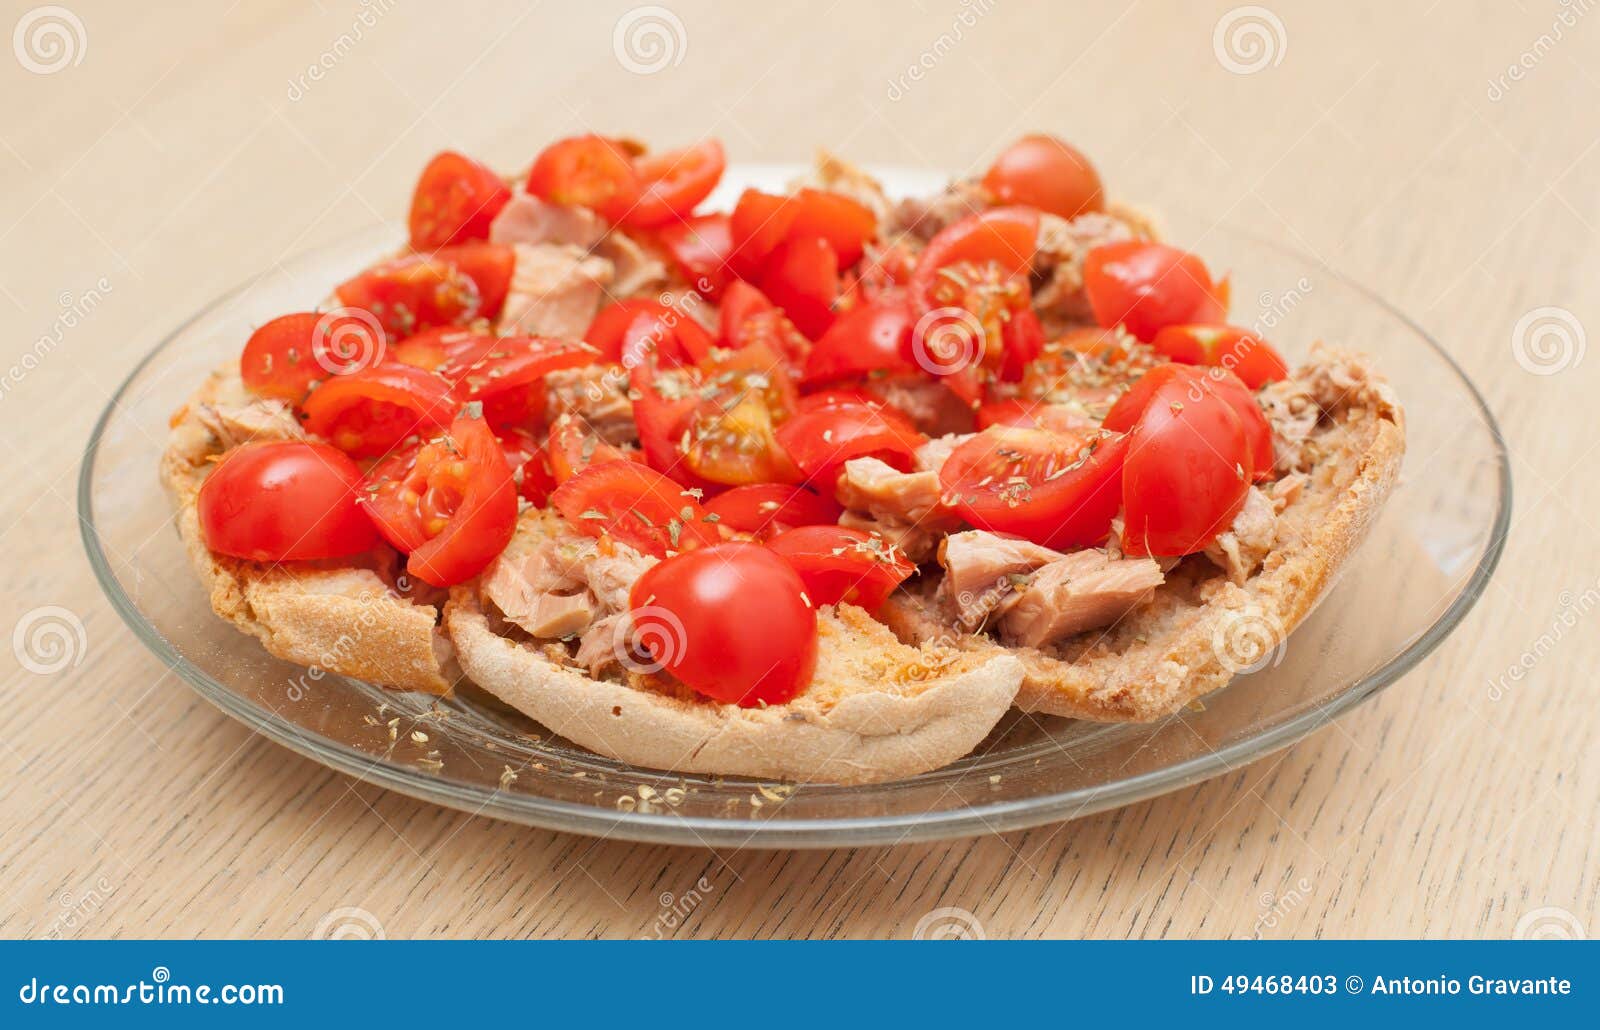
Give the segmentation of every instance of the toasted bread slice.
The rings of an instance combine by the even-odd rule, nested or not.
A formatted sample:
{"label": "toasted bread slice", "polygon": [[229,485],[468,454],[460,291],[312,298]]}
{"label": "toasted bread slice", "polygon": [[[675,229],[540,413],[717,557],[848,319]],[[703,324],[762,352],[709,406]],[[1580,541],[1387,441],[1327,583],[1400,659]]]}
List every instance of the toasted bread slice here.
{"label": "toasted bread slice", "polygon": [[1025,710],[1097,721],[1149,721],[1172,713],[1187,703],[1227,684],[1235,673],[1252,662],[1253,649],[1267,637],[1270,649],[1306,617],[1363,537],[1398,476],[1404,449],[1403,415],[1388,385],[1355,356],[1320,349],[1293,380],[1315,404],[1304,440],[1279,440],[1279,459],[1304,473],[1303,487],[1277,517],[1273,544],[1258,569],[1238,583],[1202,556],[1190,556],[1177,565],[1147,603],[1106,628],[1082,633],[1044,648],[1008,647],[991,636],[944,629],[950,622],[937,591],[937,576],[893,597],[882,616],[903,640],[922,641],[938,638],[981,654],[1012,654],[1027,670],[1016,703]]}
{"label": "toasted bread slice", "polygon": [[298,562],[273,565],[236,559],[210,552],[201,536],[195,498],[206,475],[225,449],[251,440],[297,438],[303,434],[289,409],[279,402],[257,399],[245,389],[234,366],[216,371],[174,416],[160,473],[175,502],[179,532],[216,613],[242,631],[258,638],[270,654],[296,663],[397,688],[445,694],[452,683],[450,645],[438,627],[438,608],[403,597],[391,587],[396,556],[386,550],[358,560],[333,563]]}

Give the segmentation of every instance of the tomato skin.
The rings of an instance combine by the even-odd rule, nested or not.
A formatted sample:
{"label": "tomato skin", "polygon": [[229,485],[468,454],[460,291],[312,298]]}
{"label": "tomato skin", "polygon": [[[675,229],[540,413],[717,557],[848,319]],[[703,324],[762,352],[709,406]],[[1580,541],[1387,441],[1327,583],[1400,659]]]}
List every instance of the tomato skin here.
{"label": "tomato skin", "polygon": [[593,364],[599,359],[595,349],[582,341],[530,336],[499,337],[492,350],[468,363],[464,357],[441,367],[441,374],[449,381],[457,384],[466,401],[481,402],[483,418],[496,430],[517,427],[532,429],[542,424],[546,400],[543,378],[553,371]]}
{"label": "tomato skin", "polygon": [[617,143],[604,137],[591,134],[560,140],[541,151],[534,160],[526,182],[526,191],[550,202],[588,207],[615,224],[628,213],[640,196],[642,185],[631,158]]}
{"label": "tomato skin", "polygon": [[508,465],[513,471],[513,478],[518,486],[518,494],[536,507],[544,507],[548,501],[549,494],[557,485],[546,443],[524,429],[516,428],[498,432],[496,436]]}
{"label": "tomato skin", "polygon": [[1237,376],[1223,368],[1201,368],[1175,364],[1158,367],[1145,374],[1113,405],[1104,422],[1106,428],[1127,432],[1137,424],[1162,388],[1176,384],[1183,387],[1186,396],[1177,399],[1179,404],[1201,401],[1213,395],[1225,401],[1239,419],[1248,443],[1251,460],[1243,464],[1253,472],[1252,479],[1258,483],[1272,478],[1274,467],[1274,447],[1272,430],[1254,394]]}
{"label": "tomato skin", "polygon": [[[1094,546],[1105,540],[1124,497],[1121,483],[1130,441],[1123,434],[1063,433],[1010,426],[993,426],[957,447],[939,470],[940,484],[947,506],[978,528],[1020,536],[1040,545],[1060,550]],[[1086,447],[1093,447],[1089,455],[1073,468]],[[1017,476],[1028,481],[1024,487],[1013,483]]]}
{"label": "tomato skin", "polygon": [[1220,289],[1199,257],[1165,244],[1137,241],[1126,241],[1100,246],[1090,251],[1084,261],[1084,290],[1097,323],[1108,328],[1120,324],[1141,341],[1150,342],[1164,326],[1214,320]]}
{"label": "tomato skin", "polygon": [[515,263],[515,252],[511,247],[487,243],[468,243],[405,256],[381,263],[336,287],[335,293],[343,305],[370,312],[392,339],[401,339],[433,326],[463,325],[479,318],[494,319],[499,313],[508,292]]}
{"label": "tomato skin", "polygon": [[269,562],[339,558],[368,551],[379,543],[378,534],[359,505],[362,472],[342,451],[324,444],[296,441],[247,443],[228,452],[203,480],[196,503],[201,535],[207,547],[214,552],[252,561]]}
{"label": "tomato skin", "polygon": [[734,542],[677,555],[647,569],[631,589],[630,602],[636,638],[668,672],[694,690],[717,701],[748,707],[783,704],[798,695],[810,682],[815,669],[818,641],[815,610],[805,602],[803,582],[785,560],[760,545]]}
{"label": "tomato skin", "polygon": [[1001,333],[1002,349],[1002,360],[998,373],[1003,382],[1020,382],[1029,365],[1042,354],[1046,342],[1044,328],[1030,304],[1012,312],[1010,317],[1003,325]]}
{"label": "tomato skin", "polygon": [[715,344],[711,334],[686,312],[658,304],[658,312],[643,307],[623,330],[618,361],[629,369],[659,367],[671,368],[697,364],[706,360]]}
{"label": "tomato skin", "polygon": [[1232,371],[1249,389],[1257,389],[1269,382],[1280,381],[1288,377],[1287,363],[1272,345],[1249,330],[1233,326],[1184,324],[1167,326],[1157,332],[1150,344],[1155,350],[1174,361],[1187,364],[1217,366]]}
{"label": "tomato skin", "polygon": [[733,249],[729,214],[716,213],[696,216],[667,224],[658,231],[657,238],[685,280],[704,296],[714,300],[721,296],[732,275],[728,264]]}
{"label": "tomato skin", "polygon": [[1030,206],[1070,220],[1082,213],[1104,211],[1104,195],[1101,179],[1094,167],[1080,151],[1054,136],[1036,134],[1023,137],[1000,154],[983,178],[983,186],[1000,204]]}
{"label": "tomato skin", "polygon": [[912,338],[917,319],[905,298],[887,297],[854,309],[839,316],[817,342],[807,359],[802,382],[809,387],[857,377],[879,370],[894,374],[913,374],[921,371],[913,357]]}
{"label": "tomato skin", "polygon": [[554,484],[559,485],[591,465],[612,461],[631,461],[631,455],[614,446],[599,439],[587,430],[583,422],[571,415],[564,415],[551,424],[546,454]]}
{"label": "tomato skin", "polygon": [[615,363],[620,361],[625,333],[638,314],[645,313],[666,317],[673,314],[673,309],[653,298],[631,298],[614,302],[599,311],[584,334],[584,339],[599,351],[599,361]]}
{"label": "tomato skin", "polygon": [[483,165],[458,153],[445,151],[437,155],[425,166],[414,192],[408,221],[411,248],[421,251],[489,238],[491,223],[511,197],[511,192],[499,176]]}
{"label": "tomato skin", "polygon": [[500,338],[492,334],[456,327],[435,327],[406,338],[388,350],[387,359],[431,371],[439,371],[447,366],[454,370],[469,368],[484,357],[499,344]]}
{"label": "tomato skin", "polygon": [[842,465],[853,457],[876,456],[902,471],[911,468],[917,448],[926,440],[907,425],[903,419],[890,416],[882,410],[862,404],[841,403],[797,413],[777,429],[777,440],[804,475],[807,483],[831,495]]}
{"label": "tomato skin", "polygon": [[256,329],[247,342],[240,358],[241,377],[248,388],[258,396],[281,399],[298,405],[317,381],[358,368],[377,359],[384,352],[383,331],[362,312],[347,314],[336,312],[306,312],[279,316]]}
{"label": "tomato skin", "polygon": [[447,426],[459,406],[459,398],[448,381],[438,374],[398,363],[386,363],[325,381],[311,392],[303,404],[306,430],[325,438],[350,455],[358,457],[381,454],[410,435],[431,435]]}
{"label": "tomato skin", "polygon": [[695,207],[713,191],[725,168],[725,155],[719,140],[707,139],[685,148],[642,156],[634,160],[634,171],[641,187],[634,203],[620,217],[623,225],[633,228],[652,228],[689,216]]}
{"label": "tomato skin", "polygon": [[806,187],[799,190],[793,198],[794,216],[788,227],[787,236],[793,238],[812,236],[826,240],[835,253],[841,268],[848,268],[861,259],[866,244],[877,236],[877,220],[872,211],[852,198],[834,192]]}
{"label": "tomato skin", "polygon": [[608,535],[647,554],[662,558],[672,551],[686,551],[719,543],[720,537],[712,523],[705,522],[705,509],[682,485],[632,460],[590,465],[555,489],[549,501],[577,531],[597,539]]}
{"label": "tomato skin", "polygon": [[851,603],[875,613],[890,593],[916,571],[916,567],[881,539],[863,531],[841,526],[812,525],[791,529],[773,536],[768,542],[768,547],[789,562],[805,584],[807,596],[813,605]]}
{"label": "tomato skin", "polygon": [[967,216],[940,231],[925,248],[911,276],[910,289],[915,302],[924,309],[937,306],[929,302],[941,270],[955,263],[969,262],[975,264],[996,263],[1006,277],[1024,275],[1029,269],[1038,244],[1039,212],[1031,208],[1014,206],[995,208]]}
{"label": "tomato skin", "polygon": [[821,336],[834,321],[833,306],[841,291],[839,258],[828,241],[819,237],[808,236],[790,239],[779,245],[768,258],[759,282],[762,292],[787,315],[799,330],[812,340]]}
{"label": "tomato skin", "polygon": [[723,347],[737,347],[741,328],[751,318],[777,310],[776,306],[755,286],[743,280],[736,280],[728,284],[723,294],[719,310],[718,338]]}
{"label": "tomato skin", "polygon": [[801,526],[834,524],[843,510],[836,501],[806,488],[786,484],[768,483],[734,487],[705,502],[706,511],[717,518],[717,526],[722,529],[751,534],[757,541],[766,540],[775,534]]}
{"label": "tomato skin", "polygon": [[747,189],[741,195],[730,217],[730,231],[733,247],[732,262],[735,269],[742,277],[750,279],[758,278],[770,255],[785,239],[799,211],[791,197],[766,193],[755,189]]}

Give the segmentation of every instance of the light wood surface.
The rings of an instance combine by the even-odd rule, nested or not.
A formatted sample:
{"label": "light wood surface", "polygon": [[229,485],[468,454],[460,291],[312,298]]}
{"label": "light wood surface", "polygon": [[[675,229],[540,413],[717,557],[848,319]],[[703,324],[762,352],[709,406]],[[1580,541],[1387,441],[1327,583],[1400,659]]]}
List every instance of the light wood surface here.
{"label": "light wood surface", "polygon": [[[1593,611],[1543,648],[1566,603],[1600,588],[1594,410],[1600,355],[1548,376],[1529,374],[1513,355],[1512,328],[1528,310],[1554,305],[1600,334],[1600,13],[1556,3],[1268,5],[1276,19],[1267,66],[1251,75],[1227,70],[1212,43],[1229,3],[1067,6],[986,0],[889,4],[702,4],[671,0],[673,62],[649,75],[624,68],[612,40],[629,4],[346,2],[147,5],[69,0],[82,61],[42,75],[0,52],[0,368],[18,362],[72,301],[106,280],[104,300],[0,398],[8,483],[0,499],[0,632],[46,604],[77,614],[88,639],[77,666],[40,676],[0,648],[0,934],[305,936],[341,907],[367,910],[390,935],[611,936],[654,934],[664,895],[702,894],[679,936],[903,936],[942,906],[969,910],[990,936],[1503,936],[1541,908],[1598,933],[1600,771]],[[535,831],[439,809],[354,782],[252,735],[193,694],[134,640],[93,583],[78,540],[74,476],[89,427],[116,383],[160,336],[220,291],[302,250],[403,211],[417,169],[446,144],[514,168],[549,139],[592,127],[667,143],[716,132],[736,160],[795,160],[822,142],[860,160],[972,169],[1023,129],[1056,130],[1095,156],[1117,195],[1198,211],[1279,236],[1379,290],[1450,346],[1501,417],[1516,475],[1516,517],[1502,568],[1479,606],[1435,655],[1372,703],[1288,751],[1189,790],[1069,824],[949,844],[793,854],[649,847]],[[1496,703],[1488,683],[1533,653],[1533,671]],[[34,6],[5,0],[0,38]]]}

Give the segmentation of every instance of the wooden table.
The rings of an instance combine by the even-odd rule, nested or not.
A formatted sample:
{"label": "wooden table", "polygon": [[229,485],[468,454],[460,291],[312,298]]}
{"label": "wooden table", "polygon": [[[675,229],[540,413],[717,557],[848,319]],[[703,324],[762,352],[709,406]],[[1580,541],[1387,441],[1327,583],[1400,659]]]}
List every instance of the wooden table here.
{"label": "wooden table", "polygon": [[[10,332],[0,366],[20,361],[41,336],[53,343],[0,393],[9,487],[0,498],[1,630],[52,604],[81,618],[88,644],[63,671],[41,676],[0,655],[7,699],[0,720],[0,934],[305,936],[339,908],[365,909],[392,935],[592,936],[654,933],[662,895],[711,885],[678,934],[712,936],[902,936],[941,906],[970,910],[990,936],[1507,935],[1536,909],[1600,932],[1595,603],[1600,600],[1594,406],[1600,357],[1534,376],[1515,361],[1510,334],[1525,312],[1550,305],[1599,328],[1600,13],[1560,23],[1558,4],[1272,4],[1262,52],[1213,48],[1226,3],[1034,8],[991,0],[838,6],[823,19],[813,5],[672,3],[658,51],[613,46],[628,5],[363,3],[196,5],[186,11],[73,0],[72,51],[0,59],[0,313]],[[299,251],[403,211],[417,169],[446,144],[514,168],[552,137],[594,128],[670,143],[716,132],[736,160],[794,160],[823,142],[859,160],[973,169],[1025,128],[1056,130],[1095,156],[1115,194],[1193,209],[1274,234],[1376,287],[1451,347],[1501,416],[1518,481],[1515,525],[1499,575],[1458,633],[1395,688],[1302,744],[1235,773],[1147,803],[1063,825],[949,844],[815,853],[709,852],[593,840],[475,819],[360,785],[250,734],[197,698],[132,638],[94,584],[79,546],[73,483],[84,438],[110,391],[160,335],[225,288]],[[1506,700],[1487,700],[1489,679],[1533,654],[1533,670]],[[0,34],[31,14],[29,1],[5,0]],[[70,327],[60,316],[93,290],[99,301]],[[1567,601],[1582,609],[1574,629],[1561,625]]]}

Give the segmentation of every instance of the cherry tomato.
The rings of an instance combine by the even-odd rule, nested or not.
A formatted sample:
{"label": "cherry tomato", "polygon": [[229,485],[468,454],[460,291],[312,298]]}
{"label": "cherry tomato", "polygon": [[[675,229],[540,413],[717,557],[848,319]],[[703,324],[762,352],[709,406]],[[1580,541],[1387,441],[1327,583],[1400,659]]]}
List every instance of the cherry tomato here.
{"label": "cherry tomato", "polygon": [[1010,426],[992,426],[958,446],[940,468],[939,478],[946,505],[979,528],[1017,535],[1049,548],[1066,549],[1094,546],[1104,541],[1122,500],[1121,481],[1129,441],[1125,435],[1094,432],[1063,433]]}
{"label": "cherry tomato", "polygon": [[881,369],[890,374],[917,373],[920,369],[913,357],[912,332],[918,320],[904,298],[885,297],[841,315],[818,340],[806,362],[803,382],[809,386],[860,377]]}
{"label": "cherry tomato", "polygon": [[546,401],[544,377],[553,371],[592,364],[600,359],[595,348],[582,341],[530,336],[500,337],[492,349],[468,363],[465,356],[440,367],[443,378],[459,385],[467,400],[481,402],[483,418],[495,429],[518,426],[531,429],[542,423]]}
{"label": "cherry tomato", "polygon": [[739,349],[754,346],[765,347],[783,358],[792,377],[805,365],[812,350],[812,344],[794,325],[785,314],[774,305],[754,286],[742,280],[733,280],[724,292],[720,309],[719,340],[724,347]]}
{"label": "cherry tomato", "polygon": [[721,296],[732,274],[727,264],[733,250],[729,215],[720,213],[695,216],[663,226],[656,236],[683,278],[701,294],[711,299]]}
{"label": "cherry tomato", "polygon": [[874,456],[903,471],[911,468],[916,450],[925,441],[921,434],[909,429],[903,418],[890,416],[880,409],[860,404],[841,403],[797,414],[777,429],[777,440],[804,474],[806,481],[831,494],[843,463],[852,458]]}
{"label": "cherry tomato", "polygon": [[785,240],[798,212],[792,198],[747,188],[741,195],[730,217],[730,233],[733,246],[732,264],[737,272],[745,278],[758,278],[772,252]]}
{"label": "cherry tomato", "polygon": [[783,704],[799,694],[810,681],[815,668],[818,636],[814,608],[804,600],[804,583],[784,559],[758,544],[729,543],[677,555],[649,568],[632,587],[630,601],[636,639],[675,677],[706,697],[747,707]]}
{"label": "cherry tomato", "polygon": [[698,363],[706,359],[715,343],[710,334],[690,315],[680,310],[657,304],[657,311],[643,306],[623,330],[617,361],[630,369],[643,366],[670,368]]}
{"label": "cherry tomato", "polygon": [[851,198],[835,192],[803,187],[793,197],[794,214],[786,233],[787,238],[817,237],[827,241],[835,253],[841,268],[848,268],[861,259],[866,244],[877,236],[877,218],[870,209]]}
{"label": "cherry tomato", "polygon": [[633,410],[641,450],[649,467],[672,478],[686,487],[705,488],[709,482],[692,473],[683,463],[679,446],[691,415],[699,403],[699,377],[692,367],[656,372],[652,365],[639,365],[630,371],[630,387],[634,395]]}
{"label": "cherry tomato", "polygon": [[851,603],[874,613],[891,592],[916,571],[916,567],[882,538],[859,530],[840,526],[811,525],[788,530],[771,538],[768,547],[789,562],[805,585],[807,596],[813,605]]}
{"label": "cherry tomato", "polygon": [[679,484],[637,462],[625,461],[591,465],[556,488],[549,501],[577,531],[592,537],[610,536],[649,555],[664,557],[669,553],[710,546],[721,539],[697,498]]}
{"label": "cherry tomato", "polygon": [[752,317],[766,312],[777,311],[776,306],[755,286],[742,280],[736,280],[728,284],[720,303],[718,337],[723,346],[736,348],[740,327]]}
{"label": "cherry tomato", "polygon": [[537,156],[530,170],[526,185],[526,191],[553,203],[582,206],[597,212],[615,225],[627,214],[639,198],[642,187],[631,157],[614,141],[592,134],[561,140],[549,146]]}
{"label": "cherry tomato", "polygon": [[775,427],[795,410],[797,400],[783,360],[766,346],[752,345],[736,351],[718,352],[702,364],[701,399],[687,419],[678,445],[685,465],[696,475],[715,484],[739,485],[768,482],[787,482],[799,479],[799,473],[775,437]]}
{"label": "cherry tomato", "polygon": [[1095,248],[1086,255],[1084,265],[1084,289],[1097,323],[1108,328],[1119,324],[1140,340],[1149,342],[1163,327],[1183,323],[1213,321],[1221,292],[1202,261],[1195,255],[1164,244],[1125,240]]}
{"label": "cherry tomato", "polygon": [[387,356],[397,362],[431,371],[439,371],[447,367],[454,371],[467,371],[497,347],[501,339],[490,333],[454,327],[435,327],[408,337],[388,350]]}
{"label": "cherry tomato", "polygon": [[1146,374],[1114,404],[1104,420],[1106,428],[1124,432],[1132,429],[1149,406],[1158,388],[1175,379],[1187,384],[1190,397],[1197,401],[1204,395],[1214,394],[1226,402],[1239,418],[1248,440],[1252,461],[1245,466],[1252,469],[1254,481],[1271,479],[1274,467],[1273,432],[1254,394],[1232,373],[1222,368],[1199,369],[1182,366],[1168,366],[1173,370],[1159,375]]}
{"label": "cherry tomato", "polygon": [[602,440],[573,415],[567,414],[552,423],[546,452],[554,481],[558,484],[568,480],[589,466],[606,462],[631,460],[630,454]]}
{"label": "cherry tomato", "polygon": [[430,436],[449,425],[460,403],[448,380],[437,374],[399,363],[385,363],[323,382],[308,396],[303,406],[306,430],[327,439],[346,453],[359,457],[382,454],[410,435]]}
{"label": "cherry tomato", "polygon": [[510,190],[494,172],[475,161],[455,152],[445,151],[434,157],[424,169],[415,189],[409,216],[410,245],[420,251],[489,238],[491,223],[511,197]]}
{"label": "cherry tomato", "polygon": [[940,306],[932,300],[935,284],[941,280],[941,271],[954,264],[982,265],[991,262],[999,267],[1001,275],[1007,279],[1025,275],[1030,268],[1037,245],[1039,215],[1037,210],[1025,207],[1000,207],[966,216],[938,233],[924,250],[910,279],[911,295],[924,310]]}
{"label": "cherry tomato", "polygon": [[285,315],[259,326],[247,341],[239,363],[244,384],[258,396],[281,399],[298,404],[317,381],[363,367],[384,352],[383,333],[364,313],[310,312]]}
{"label": "cherry tomato", "polygon": [[834,321],[833,305],[839,296],[841,287],[839,258],[829,243],[820,237],[807,236],[790,239],[779,245],[768,258],[759,283],[763,293],[787,315],[799,330],[809,338],[817,339]]}
{"label": "cherry tomato", "polygon": [[1283,380],[1288,377],[1288,368],[1283,358],[1268,342],[1246,329],[1222,325],[1174,325],[1162,328],[1150,343],[1155,350],[1174,361],[1190,364],[1222,367],[1234,373],[1249,389],[1257,389],[1269,382]]}
{"label": "cherry tomato", "polygon": [[1070,220],[1082,213],[1104,211],[1104,198],[1101,180],[1093,166],[1080,151],[1054,136],[1037,134],[1023,137],[1000,154],[983,178],[983,186],[1001,204],[1030,206]]}
{"label": "cherry tomato", "polygon": [[976,415],[977,426],[980,430],[993,426],[1009,426],[1047,430],[1059,433],[1076,433],[1098,428],[1096,420],[1086,414],[1081,414],[1063,405],[1012,398],[984,403],[978,409]]}
{"label": "cherry tomato", "polygon": [[463,325],[479,318],[492,319],[498,315],[508,293],[516,255],[512,247],[486,243],[472,243],[440,248],[427,254],[414,254],[384,262],[337,286],[335,293],[343,305],[370,312],[393,339],[401,339],[433,326]]}
{"label": "cherry tomato", "polygon": [[359,504],[361,472],[346,454],[326,444],[292,441],[247,443],[228,452],[202,483],[196,503],[202,539],[211,551],[252,561],[269,562],[337,558],[369,551],[380,540]]}
{"label": "cherry tomato", "polygon": [[752,534],[756,540],[765,540],[777,533],[801,526],[835,523],[842,510],[836,501],[822,496],[809,489],[785,484],[767,483],[734,487],[705,502],[706,511],[716,517],[718,528]]}
{"label": "cherry tomato", "polygon": [[1002,356],[999,372],[1000,380],[1008,382],[1019,382],[1023,377],[1029,365],[1042,354],[1046,342],[1044,329],[1030,303],[1012,311],[1002,325],[1001,334]]}
{"label": "cherry tomato", "polygon": [[584,339],[598,350],[602,361],[614,363],[620,361],[624,334],[636,316],[641,313],[649,313],[661,316],[672,316],[675,310],[653,298],[640,297],[621,300],[610,304],[599,311],[584,334]]}
{"label": "cherry tomato", "polygon": [[686,148],[638,157],[634,162],[634,169],[641,186],[637,199],[621,217],[622,224],[635,228],[653,228],[687,216],[713,191],[725,168],[725,154],[719,141],[708,138]]}
{"label": "cherry tomato", "polygon": [[514,428],[500,431],[496,435],[508,465],[513,471],[513,479],[517,483],[519,495],[536,507],[543,507],[548,501],[549,494],[557,485],[546,443],[524,429]]}

